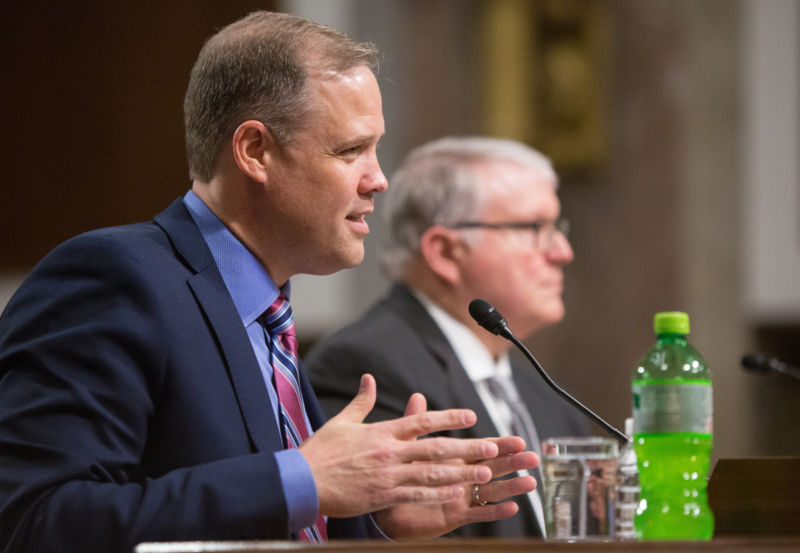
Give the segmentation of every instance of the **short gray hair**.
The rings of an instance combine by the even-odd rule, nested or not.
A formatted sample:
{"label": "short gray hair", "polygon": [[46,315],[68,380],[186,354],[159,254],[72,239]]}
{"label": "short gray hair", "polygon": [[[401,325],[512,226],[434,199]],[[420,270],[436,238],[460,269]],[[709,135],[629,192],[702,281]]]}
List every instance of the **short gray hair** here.
{"label": "short gray hair", "polygon": [[494,163],[513,162],[541,174],[543,178],[557,184],[557,177],[550,160],[539,152],[517,141],[490,137],[469,136],[465,137],[445,137],[420,146],[409,153],[391,178],[389,187],[382,204],[382,217],[384,225],[383,243],[381,249],[381,266],[391,278],[400,279],[410,260],[420,249],[420,239],[427,229],[435,225],[447,226],[478,216],[483,199],[486,165]]}
{"label": "short gray hair", "polygon": [[357,42],[339,31],[297,16],[284,13],[258,11],[226,26],[205,43],[192,70],[184,102],[184,116],[187,159],[191,178],[209,181],[214,173],[219,155],[225,141],[242,122],[253,119],[264,123],[279,143],[288,143],[304,124],[309,102],[306,85],[310,72],[339,72],[364,65],[374,70],[377,66],[379,54],[374,44]]}

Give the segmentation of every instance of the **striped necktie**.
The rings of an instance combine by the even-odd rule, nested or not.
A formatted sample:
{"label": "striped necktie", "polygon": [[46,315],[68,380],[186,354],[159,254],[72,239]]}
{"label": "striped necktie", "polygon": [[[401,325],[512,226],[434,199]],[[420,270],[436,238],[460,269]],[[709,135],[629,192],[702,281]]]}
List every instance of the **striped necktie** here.
{"label": "striped necktie", "polygon": [[[265,330],[269,334],[267,342],[271,344],[270,357],[273,370],[273,381],[278,397],[283,434],[284,446],[288,449],[296,448],[309,437],[308,423],[299,382],[299,371],[295,331],[292,310],[286,298],[282,293],[266,311],[263,317]],[[320,514],[314,524],[305,528],[298,533],[301,541],[323,542],[327,540],[326,520]]]}

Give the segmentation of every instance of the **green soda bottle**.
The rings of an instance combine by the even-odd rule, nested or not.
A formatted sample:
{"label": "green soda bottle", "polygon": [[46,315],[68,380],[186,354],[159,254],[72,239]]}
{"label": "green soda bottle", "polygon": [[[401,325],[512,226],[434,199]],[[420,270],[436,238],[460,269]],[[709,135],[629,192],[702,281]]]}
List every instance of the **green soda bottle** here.
{"label": "green soda bottle", "polygon": [[689,316],[682,312],[660,312],[654,316],[654,326],[657,342],[642,358],[633,376],[634,447],[638,462],[641,496],[635,519],[636,538],[647,540],[711,540],[714,528],[714,518],[708,504],[706,491],[712,443],[712,386],[710,370],[702,357],[686,340],[689,333]]}

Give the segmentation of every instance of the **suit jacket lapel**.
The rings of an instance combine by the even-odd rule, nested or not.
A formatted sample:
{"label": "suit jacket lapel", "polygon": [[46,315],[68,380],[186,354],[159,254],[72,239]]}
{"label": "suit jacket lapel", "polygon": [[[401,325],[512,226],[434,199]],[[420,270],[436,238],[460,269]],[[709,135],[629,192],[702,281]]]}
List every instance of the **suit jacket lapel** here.
{"label": "suit jacket lapel", "polygon": [[476,436],[495,436],[499,435],[474,386],[446,338],[427,311],[406,286],[397,283],[391,291],[387,301],[396,309],[403,312],[406,319],[410,321],[421,342],[436,360],[438,365],[446,374],[449,387],[449,393],[456,397],[457,405],[470,408],[477,413],[477,423],[466,433]]}
{"label": "suit jacket lapel", "polygon": [[188,278],[187,282],[209,322],[210,330],[217,339],[238,400],[248,434],[257,451],[274,451],[282,448],[282,440],[271,409],[265,384],[249,339],[212,256],[188,211],[179,198],[155,219],[169,236],[177,251],[195,274]]}
{"label": "suit jacket lapel", "polygon": [[[421,303],[417,300],[406,286],[396,285],[392,290],[387,300],[392,308],[403,311],[406,319],[411,322],[421,341],[436,360],[441,369],[446,372],[449,387],[448,398],[451,393],[456,399],[457,406],[468,407],[476,411],[478,421],[464,435],[476,437],[491,437],[500,435],[475,388],[446,338]],[[521,511],[514,517],[497,523],[500,527],[505,527],[508,535],[541,535],[534,511],[530,501],[517,501]]]}

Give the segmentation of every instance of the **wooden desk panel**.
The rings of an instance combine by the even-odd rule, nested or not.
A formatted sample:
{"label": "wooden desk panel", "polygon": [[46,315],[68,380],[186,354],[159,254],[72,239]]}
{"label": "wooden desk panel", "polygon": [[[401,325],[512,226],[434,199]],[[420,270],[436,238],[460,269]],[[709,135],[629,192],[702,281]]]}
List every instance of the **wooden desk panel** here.
{"label": "wooden desk panel", "polygon": [[347,541],[334,540],[325,545],[306,544],[298,542],[274,541],[212,542],[182,542],[141,544],[136,549],[136,553],[261,553],[286,551],[301,553],[365,553],[373,551],[391,553],[517,553],[525,552],[544,553],[585,552],[635,552],[670,553],[678,551],[749,553],[753,552],[782,553],[797,553],[800,549],[800,538],[790,537],[766,537],[762,538],[721,538],[706,542],[591,542],[572,543],[549,542],[538,539],[475,539],[469,540],[445,539],[429,542],[404,543],[367,540]]}
{"label": "wooden desk panel", "polygon": [[708,487],[709,502],[715,517],[715,536],[793,535],[800,536],[800,457],[775,457],[768,458],[720,459],[713,470]]}

